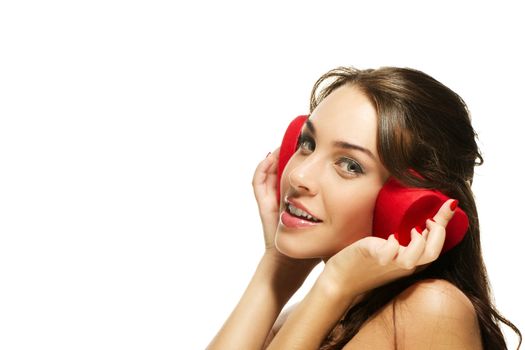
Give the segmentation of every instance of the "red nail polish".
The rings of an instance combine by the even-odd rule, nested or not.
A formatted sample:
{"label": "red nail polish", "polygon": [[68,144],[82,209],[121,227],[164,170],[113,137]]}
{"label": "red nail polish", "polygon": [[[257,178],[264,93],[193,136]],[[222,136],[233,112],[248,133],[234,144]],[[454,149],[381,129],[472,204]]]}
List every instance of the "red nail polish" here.
{"label": "red nail polish", "polygon": [[394,235],[395,239],[399,241],[399,234],[396,232],[394,232]]}
{"label": "red nail polish", "polygon": [[422,234],[423,230],[420,226],[416,226],[415,228],[418,233],[421,234]]}
{"label": "red nail polish", "polygon": [[458,204],[458,200],[453,200],[455,201],[451,202],[450,206],[450,210],[453,211],[455,210]]}
{"label": "red nail polish", "polygon": [[432,218],[429,218],[429,221],[430,219],[433,223],[434,222],[436,221]]}

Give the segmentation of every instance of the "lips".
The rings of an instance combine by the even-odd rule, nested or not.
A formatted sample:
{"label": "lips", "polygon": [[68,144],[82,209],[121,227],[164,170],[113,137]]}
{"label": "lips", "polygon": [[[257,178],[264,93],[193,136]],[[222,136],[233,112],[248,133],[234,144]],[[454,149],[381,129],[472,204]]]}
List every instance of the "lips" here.
{"label": "lips", "polygon": [[280,220],[281,224],[288,228],[293,229],[309,228],[322,224],[319,222],[314,222],[301,218],[292,215],[286,211],[283,211],[280,216]]}
{"label": "lips", "polygon": [[285,204],[289,203],[295,207],[305,212],[321,222],[323,221],[314,214],[307,208],[299,202],[298,201],[288,197],[287,195],[284,200]]}

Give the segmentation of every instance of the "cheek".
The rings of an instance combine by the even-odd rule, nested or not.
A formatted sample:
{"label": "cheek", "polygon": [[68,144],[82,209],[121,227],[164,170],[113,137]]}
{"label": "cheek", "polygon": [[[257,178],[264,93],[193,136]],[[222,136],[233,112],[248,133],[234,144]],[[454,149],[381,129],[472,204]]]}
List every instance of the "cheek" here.
{"label": "cheek", "polygon": [[337,241],[347,245],[363,237],[371,235],[372,231],[374,207],[379,189],[374,188],[367,191],[356,191],[351,194],[347,193],[346,196],[341,196],[333,210],[333,234],[337,235]]}

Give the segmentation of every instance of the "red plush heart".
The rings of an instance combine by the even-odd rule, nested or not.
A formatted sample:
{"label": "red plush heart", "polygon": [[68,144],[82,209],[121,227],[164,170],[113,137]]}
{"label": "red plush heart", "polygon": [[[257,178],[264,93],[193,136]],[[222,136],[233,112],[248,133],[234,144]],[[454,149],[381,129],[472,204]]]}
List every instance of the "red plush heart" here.
{"label": "red plush heart", "polygon": [[[386,239],[390,234],[397,233],[396,237],[401,245],[406,246],[410,243],[411,237],[410,232],[415,226],[426,227],[426,219],[433,217],[438,211],[443,203],[450,198],[439,191],[420,188],[405,187],[399,181],[391,176],[385,183],[379,192],[376,201],[373,224],[373,235]],[[446,226],[446,237],[442,253],[446,252],[459,243],[463,238],[467,231],[469,223],[467,215],[461,208],[457,207],[453,217]]]}
{"label": "red plush heart", "polygon": [[277,187],[278,185],[277,194],[277,200],[280,204],[280,186],[282,174],[286,165],[291,157],[292,157],[296,150],[297,144],[303,125],[308,118],[308,115],[300,115],[293,120],[289,125],[283,137],[281,146],[279,152],[278,170]]}

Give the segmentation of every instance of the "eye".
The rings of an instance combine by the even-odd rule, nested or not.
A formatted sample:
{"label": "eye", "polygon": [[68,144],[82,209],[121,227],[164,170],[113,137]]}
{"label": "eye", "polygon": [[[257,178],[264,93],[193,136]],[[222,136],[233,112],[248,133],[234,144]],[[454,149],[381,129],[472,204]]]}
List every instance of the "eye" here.
{"label": "eye", "polygon": [[337,165],[343,164],[347,164],[347,166],[342,168],[346,169],[344,170],[349,173],[356,174],[356,173],[360,174],[364,173],[362,168],[359,163],[354,160],[349,158],[343,157],[336,162]]}
{"label": "eye", "polygon": [[304,149],[308,147],[303,145],[305,145],[311,144],[312,149],[309,151],[313,151],[315,147],[315,143],[313,139],[310,137],[306,135],[301,134],[298,140],[296,149],[299,148]]}

